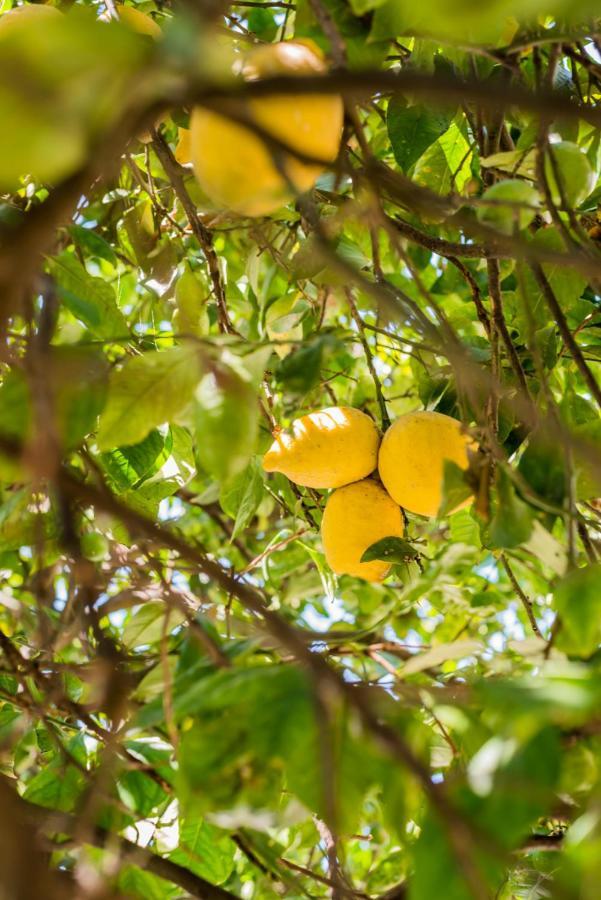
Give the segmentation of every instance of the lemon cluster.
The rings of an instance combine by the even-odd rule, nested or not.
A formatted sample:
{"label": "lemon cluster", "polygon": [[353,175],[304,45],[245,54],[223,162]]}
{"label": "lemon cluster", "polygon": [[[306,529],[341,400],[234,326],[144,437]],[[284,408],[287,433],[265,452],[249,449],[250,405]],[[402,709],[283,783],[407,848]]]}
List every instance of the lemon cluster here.
{"label": "lemon cluster", "polygon": [[[361,411],[347,407],[332,407],[308,414],[294,421],[289,430],[278,433],[262,462],[267,472],[280,472],[298,485],[321,489],[334,489],[326,504],[321,527],[322,542],[328,564],[337,574],[350,574],[373,582],[382,581],[389,572],[389,565],[383,561],[361,562],[362,555],[369,546],[387,536],[403,536],[404,528],[401,507],[423,516],[436,516],[441,504],[445,460],[450,460],[464,470],[469,466],[468,453],[473,441],[462,431],[461,422],[437,412],[415,412],[399,417],[386,432],[382,440],[374,421]],[[371,477],[377,468],[380,481]]]}

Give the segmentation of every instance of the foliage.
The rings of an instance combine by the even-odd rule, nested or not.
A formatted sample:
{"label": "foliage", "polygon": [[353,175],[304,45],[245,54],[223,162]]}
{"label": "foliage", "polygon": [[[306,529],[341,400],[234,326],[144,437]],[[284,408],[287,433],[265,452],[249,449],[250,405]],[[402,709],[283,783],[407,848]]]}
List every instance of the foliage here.
{"label": "foliage", "polygon": [[[592,2],[401,0],[300,0],[278,3],[139,3],[163,31],[156,40],[112,19],[113,4],[65,3],[41,25],[8,28],[11,0],[0,15],[0,325],[2,329],[0,372],[0,895],[34,897],[42,866],[45,896],[179,898],[351,897],[468,900],[551,897],[597,900],[600,873],[601,701],[601,358],[600,174],[601,26]],[[332,575],[318,533],[328,492],[298,487],[260,467],[275,430],[308,412],[335,404],[363,410],[383,429],[400,414],[426,408],[460,419],[478,445],[467,472],[447,462],[440,517],[406,516],[404,536],[377,541],[363,557],[392,564],[384,584]],[[213,207],[174,152],[195,102],[223,109],[242,89],[229,70],[249,44],[293,37],[320,46],[331,70],[312,79],[310,90],[344,95],[346,114],[342,152],[314,189],[268,216],[247,218]],[[301,88],[289,80],[272,85],[293,104]],[[243,85],[247,96],[266,87],[257,80]]]}

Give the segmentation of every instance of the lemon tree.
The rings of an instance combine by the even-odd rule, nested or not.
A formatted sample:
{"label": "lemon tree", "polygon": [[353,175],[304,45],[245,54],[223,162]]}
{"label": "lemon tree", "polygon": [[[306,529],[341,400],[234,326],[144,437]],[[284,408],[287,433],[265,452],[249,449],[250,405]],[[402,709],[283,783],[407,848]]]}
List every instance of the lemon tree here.
{"label": "lemon tree", "polygon": [[598,900],[600,879],[601,647],[601,19],[593,0],[500,0],[478,4],[447,0],[249,0],[243,2],[5,3],[0,16],[0,897],[264,900],[331,897],[335,900]]}

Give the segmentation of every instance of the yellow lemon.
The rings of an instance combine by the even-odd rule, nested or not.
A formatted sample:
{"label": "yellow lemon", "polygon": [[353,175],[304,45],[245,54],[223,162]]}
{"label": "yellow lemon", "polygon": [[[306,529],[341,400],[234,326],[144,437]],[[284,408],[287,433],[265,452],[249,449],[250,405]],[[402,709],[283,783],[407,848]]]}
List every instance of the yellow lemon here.
{"label": "yellow lemon", "polygon": [[322,521],[321,532],[323,547],[328,564],[336,574],[348,574],[374,582],[383,581],[391,567],[384,561],[360,562],[363,553],[375,542],[389,536],[401,537],[404,531],[401,510],[381,485],[369,478],[335,490],[327,502]]}
{"label": "yellow lemon", "polygon": [[147,35],[157,39],[161,37],[162,33],[160,27],[150,16],[134,7],[117,4],[115,7],[120,21],[129,28],[137,33]]}
{"label": "yellow lemon", "polygon": [[376,469],[378,448],[380,437],[376,426],[370,417],[356,409],[347,407],[331,407],[304,416],[292,422],[291,433],[282,432],[276,436],[272,446],[263,458],[263,468],[269,472],[281,472],[296,484],[319,489],[339,487],[364,478]]}
{"label": "yellow lemon", "polygon": [[398,504],[411,512],[425,516],[436,516],[442,500],[444,461],[449,460],[466,470],[468,466],[468,448],[475,448],[474,442],[462,432],[461,423],[455,419],[437,412],[416,412],[399,417],[385,433],[380,449],[378,463],[379,473],[386,490]]}
{"label": "yellow lemon", "polygon": [[178,142],[176,146],[174,154],[177,161],[182,165],[186,165],[191,163],[191,154],[190,129],[178,127]]}
{"label": "yellow lemon", "polygon": [[5,35],[14,29],[22,26],[29,27],[37,24],[41,27],[45,21],[49,21],[54,17],[61,14],[59,10],[52,6],[39,4],[30,4],[30,5],[14,8],[0,17],[0,34]]}
{"label": "yellow lemon", "polygon": [[[324,165],[306,164],[286,153],[281,154],[277,165],[272,149],[248,128],[210,110],[195,108],[191,118],[191,140],[194,171],[203,189],[214,202],[242,214],[256,216],[272,212],[288,201],[294,192],[302,192],[310,188],[323,170]],[[248,116],[273,137],[306,155],[327,162],[335,160],[339,148],[343,118],[343,106],[340,96],[302,94],[261,97],[234,104],[231,108],[242,116]],[[247,80],[280,75],[300,75],[322,73],[326,67],[320,55],[311,47],[299,42],[281,42],[260,47],[248,54],[242,76]]]}

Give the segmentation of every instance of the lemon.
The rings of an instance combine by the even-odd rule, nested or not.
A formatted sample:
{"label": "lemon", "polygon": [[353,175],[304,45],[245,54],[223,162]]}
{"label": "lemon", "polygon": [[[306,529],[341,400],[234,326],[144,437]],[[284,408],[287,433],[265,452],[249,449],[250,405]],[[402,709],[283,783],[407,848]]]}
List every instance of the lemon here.
{"label": "lemon", "polygon": [[52,6],[39,4],[32,4],[27,6],[17,7],[0,16],[0,34],[5,35],[17,28],[21,28],[22,26],[29,27],[35,23],[41,27],[44,23],[61,14],[59,10]]}
{"label": "lemon", "polygon": [[174,154],[175,158],[180,165],[186,165],[191,163],[191,153],[190,130],[186,128],[178,127],[178,142],[176,146]]}
{"label": "lemon", "polygon": [[[294,192],[302,192],[310,188],[323,170],[324,165],[303,163],[289,154],[280,153],[279,170],[272,149],[247,127],[210,110],[196,107],[191,116],[191,147],[194,170],[201,187],[215,203],[242,214],[256,216],[272,212],[288,201]],[[257,98],[235,104],[232,108],[242,116],[248,116],[273,137],[308,156],[331,163],[337,156],[342,128],[343,104],[339,96],[302,94],[291,96],[275,95]],[[325,71],[325,65],[318,52],[303,43],[290,41],[262,46],[252,51],[246,59],[242,76],[247,80],[280,75],[315,74]]]}
{"label": "lemon", "polygon": [[380,448],[378,466],[381,479],[390,496],[400,505],[411,512],[425,516],[435,516],[441,506],[444,469],[444,461],[449,460],[466,470],[468,466],[468,448],[475,448],[473,441],[463,433],[461,423],[454,418],[435,412],[415,412],[399,417],[385,434]]}
{"label": "lemon", "polygon": [[329,566],[336,574],[348,574],[374,582],[383,581],[391,567],[384,561],[360,562],[363,553],[375,542],[390,536],[402,537],[404,528],[400,509],[381,485],[371,479],[365,479],[334,491],[327,502],[321,525],[321,533],[324,552]]}
{"label": "lemon", "polygon": [[273,444],[263,459],[263,468],[269,472],[281,472],[296,484],[314,488],[332,488],[339,487],[364,478],[376,469],[379,434],[375,424],[364,412],[348,407],[333,407],[314,412],[293,421],[290,434],[283,431],[275,437]]}
{"label": "lemon", "polygon": [[115,8],[118,14],[119,20],[126,26],[137,33],[147,35],[156,39],[160,38],[162,34],[160,27],[150,16],[133,7],[117,4]]}

